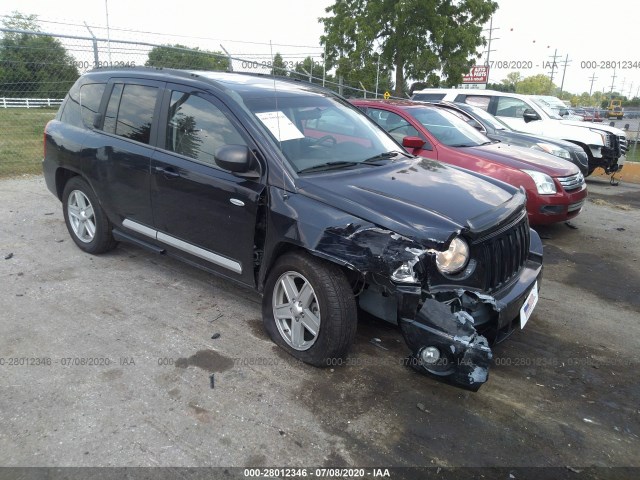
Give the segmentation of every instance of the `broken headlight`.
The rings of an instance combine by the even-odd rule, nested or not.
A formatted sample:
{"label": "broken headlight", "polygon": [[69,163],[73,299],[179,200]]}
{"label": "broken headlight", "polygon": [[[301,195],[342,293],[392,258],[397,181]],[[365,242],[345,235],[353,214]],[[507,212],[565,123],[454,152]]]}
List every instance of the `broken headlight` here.
{"label": "broken headlight", "polygon": [[446,251],[436,252],[436,263],[439,270],[445,274],[455,274],[464,269],[469,259],[469,248],[466,242],[461,237],[456,237],[451,242],[448,249]]}
{"label": "broken headlight", "polygon": [[403,262],[393,273],[391,277],[393,281],[404,283],[417,283],[418,281],[414,267],[420,260],[420,256],[425,253],[425,250],[421,250],[413,248],[406,248],[406,251],[414,255],[413,259]]}

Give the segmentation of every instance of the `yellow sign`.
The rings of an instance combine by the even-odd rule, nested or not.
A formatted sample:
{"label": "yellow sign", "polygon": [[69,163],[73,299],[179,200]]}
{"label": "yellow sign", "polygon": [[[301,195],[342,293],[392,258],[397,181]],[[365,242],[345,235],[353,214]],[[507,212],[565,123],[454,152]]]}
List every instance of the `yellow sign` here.
{"label": "yellow sign", "polygon": [[390,95],[389,91],[385,91],[383,95],[383,97],[385,100],[390,98],[391,94]]}

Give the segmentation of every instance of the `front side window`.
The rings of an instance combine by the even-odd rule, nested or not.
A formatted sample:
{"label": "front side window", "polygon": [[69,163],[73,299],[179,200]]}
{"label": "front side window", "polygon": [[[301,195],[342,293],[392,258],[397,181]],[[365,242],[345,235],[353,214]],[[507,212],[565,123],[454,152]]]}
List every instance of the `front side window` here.
{"label": "front side window", "polygon": [[395,139],[401,144],[405,136],[413,136],[422,137],[416,128],[412,126],[409,122],[399,115],[395,113],[374,108],[368,108],[367,115],[383,128]]}
{"label": "front side window", "polygon": [[449,112],[442,109],[434,108],[410,108],[409,113],[443,144],[454,147],[466,147],[477,146],[491,142],[487,137],[465,122]]}
{"label": "front side window", "polygon": [[524,101],[512,97],[508,97],[498,97],[497,100],[496,116],[501,117],[519,118],[523,118],[524,111],[530,108]]}
{"label": "front side window", "polygon": [[178,91],[173,91],[171,96],[165,142],[165,149],[189,157],[208,164],[215,165],[214,155],[217,148],[224,145],[247,145],[238,131],[221,110],[207,100],[191,94]]}
{"label": "front side window", "polygon": [[105,132],[111,133],[143,143],[149,144],[153,115],[158,94],[158,88],[144,85],[115,84],[108,104],[103,128]]}

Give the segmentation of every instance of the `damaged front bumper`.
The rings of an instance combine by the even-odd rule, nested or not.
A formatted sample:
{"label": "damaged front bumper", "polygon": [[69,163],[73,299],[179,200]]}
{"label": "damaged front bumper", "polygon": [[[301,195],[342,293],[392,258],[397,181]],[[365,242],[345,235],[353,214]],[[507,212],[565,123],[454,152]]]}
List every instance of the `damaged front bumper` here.
{"label": "damaged front bumper", "polygon": [[407,318],[401,314],[399,320],[401,330],[407,344],[411,350],[411,366],[418,370],[460,387],[476,391],[487,381],[489,368],[492,362],[492,351],[489,345],[507,338],[520,324],[520,310],[534,287],[540,286],[542,275],[542,253],[532,253],[519,273],[508,285],[490,295],[462,289],[451,289],[447,291],[431,292],[431,297],[425,300],[414,318]]}

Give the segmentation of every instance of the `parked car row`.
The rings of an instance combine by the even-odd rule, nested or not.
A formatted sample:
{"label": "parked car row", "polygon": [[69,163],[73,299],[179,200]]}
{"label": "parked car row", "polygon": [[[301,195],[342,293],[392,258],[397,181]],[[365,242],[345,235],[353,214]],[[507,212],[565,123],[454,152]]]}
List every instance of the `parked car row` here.
{"label": "parked car row", "polygon": [[608,173],[615,173],[623,167],[617,162],[627,152],[627,141],[623,130],[606,125],[566,119],[561,114],[568,108],[558,98],[547,96],[534,96],[486,90],[430,89],[415,91],[412,100],[435,101],[443,100],[469,104],[484,109],[518,131],[572,142],[582,148],[588,158],[589,168],[588,174],[592,173],[596,168],[601,167]]}
{"label": "parked car row", "polygon": [[348,352],[356,334],[358,308],[399,327],[408,346],[410,365],[425,374],[475,391],[487,381],[493,345],[526,326],[537,303],[542,273],[542,242],[528,222],[577,214],[586,191],[577,165],[544,152],[494,142],[444,108],[380,102],[360,105],[365,113],[332,92],[305,83],[241,73],[202,72],[139,68],[96,70],[82,75],[70,90],[56,116],[45,128],[44,175],[48,189],[61,201],[66,225],[73,241],[83,251],[95,255],[115,248],[118,242],[128,242],[160,255],[170,255],[261,292],[263,324],[273,341],[295,357],[316,366],[336,365]]}
{"label": "parked car row", "polygon": [[530,224],[547,224],[570,219],[578,215],[585,201],[587,193],[583,175],[577,166],[566,160],[550,155],[545,152],[516,146],[489,138],[449,111],[448,107],[422,104],[417,102],[397,100],[378,101],[374,100],[353,100],[354,104],[364,110],[366,114],[387,131],[413,154],[447,163],[495,178],[518,188],[524,188],[527,195],[527,210]]}

